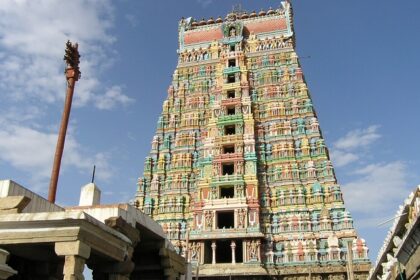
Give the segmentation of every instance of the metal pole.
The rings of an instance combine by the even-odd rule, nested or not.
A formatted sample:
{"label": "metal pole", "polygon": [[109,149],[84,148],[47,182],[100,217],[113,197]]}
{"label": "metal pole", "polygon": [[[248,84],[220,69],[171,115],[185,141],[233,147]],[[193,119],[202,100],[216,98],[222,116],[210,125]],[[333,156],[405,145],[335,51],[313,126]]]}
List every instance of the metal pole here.
{"label": "metal pole", "polygon": [[61,163],[64,147],[66,134],[70,115],[73,95],[76,81],[80,78],[80,74],[78,66],[79,62],[78,44],[72,45],[69,40],[66,45],[66,53],[64,59],[67,65],[65,72],[67,83],[66,97],[61,122],[57,143],[49,188],[49,192],[48,199],[51,203],[54,203],[56,198],[57,185],[58,181]]}
{"label": "metal pole", "polygon": [[94,165],[92,175],[91,183],[94,183],[95,176],[96,166],[97,165]]}

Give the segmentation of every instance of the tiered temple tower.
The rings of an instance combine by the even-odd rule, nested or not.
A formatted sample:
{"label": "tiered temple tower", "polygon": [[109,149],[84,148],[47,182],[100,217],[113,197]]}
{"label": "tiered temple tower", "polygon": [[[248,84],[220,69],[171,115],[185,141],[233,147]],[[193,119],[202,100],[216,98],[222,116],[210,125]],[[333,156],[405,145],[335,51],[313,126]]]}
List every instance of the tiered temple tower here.
{"label": "tiered temple tower", "polygon": [[137,206],[160,223],[180,254],[184,255],[199,270],[200,277],[229,276],[240,277],[282,275],[284,279],[358,279],[365,279],[370,265],[364,240],[357,237],[350,214],[345,208],[340,189],[335,176],[296,52],[291,7],[289,2],[283,2],[280,9],[257,12],[230,12],[225,19],[206,20],[181,19],[179,26],[179,58],[153,141],[150,156],[146,158],[143,177],[139,178],[136,199]]}

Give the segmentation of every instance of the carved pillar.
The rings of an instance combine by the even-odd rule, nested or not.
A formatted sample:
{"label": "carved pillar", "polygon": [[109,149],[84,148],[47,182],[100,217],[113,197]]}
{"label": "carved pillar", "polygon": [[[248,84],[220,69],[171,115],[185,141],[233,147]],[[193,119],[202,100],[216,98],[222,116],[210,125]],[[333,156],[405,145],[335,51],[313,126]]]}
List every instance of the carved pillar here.
{"label": "carved pillar", "polygon": [[7,265],[8,255],[9,257],[9,252],[5,250],[1,249],[0,250],[0,280],[4,280],[18,273],[17,272],[9,266]]}
{"label": "carved pillar", "polygon": [[89,258],[91,249],[89,246],[79,241],[74,241],[70,242],[65,242],[55,243],[55,251],[58,256],[64,256],[65,258],[63,273],[64,277],[63,280],[84,280],[83,272],[85,263],[85,261]]}
{"label": "carved pillar", "polygon": [[216,242],[214,241],[212,241],[212,246],[211,244],[212,252],[212,264],[216,264]]}
{"label": "carved pillar", "polygon": [[231,246],[232,252],[232,264],[235,264],[236,263],[236,259],[235,252],[236,244],[234,240],[232,240],[231,243],[230,248]]}

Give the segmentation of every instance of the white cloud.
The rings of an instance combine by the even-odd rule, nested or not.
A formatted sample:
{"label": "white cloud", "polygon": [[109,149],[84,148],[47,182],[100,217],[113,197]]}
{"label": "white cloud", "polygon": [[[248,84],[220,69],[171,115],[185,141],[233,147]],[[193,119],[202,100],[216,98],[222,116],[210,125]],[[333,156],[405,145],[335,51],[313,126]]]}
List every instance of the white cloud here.
{"label": "white cloud", "polygon": [[347,133],[344,137],[340,138],[334,143],[333,142],[333,147],[330,153],[331,158],[335,166],[342,167],[354,162],[361,158],[360,153],[360,149],[367,149],[374,142],[382,136],[377,132],[379,126],[374,125],[364,129],[359,129],[353,130]]}
{"label": "white cloud", "polygon": [[407,166],[402,162],[397,161],[393,162],[378,164],[371,164],[355,171],[354,175],[358,178],[348,183],[343,185],[343,191],[346,204],[351,211],[361,213],[369,216],[382,215],[387,212],[393,213],[396,209],[390,209],[390,205],[397,205],[402,202],[410,190],[406,179],[408,175]]}
{"label": "white cloud", "polygon": [[365,129],[359,129],[353,130],[349,132],[343,137],[339,139],[333,144],[336,149],[348,150],[355,149],[368,146],[381,137],[381,136],[377,131],[379,126],[374,125],[369,127]]}
{"label": "white cloud", "polygon": [[45,177],[49,175],[51,164],[53,157],[53,148],[56,142],[55,134],[43,133],[27,127],[21,127],[13,125],[1,130],[0,133],[0,158],[5,161],[10,162],[15,167],[26,170],[36,169],[39,176]]}
{"label": "white cloud", "polygon": [[122,88],[119,86],[114,86],[106,90],[106,94],[97,98],[96,106],[100,109],[111,109],[117,105],[119,104],[123,105],[127,105],[135,101],[133,100],[135,99],[130,98],[122,93]]}
{"label": "white cloud", "polygon": [[[64,65],[63,58],[65,43],[68,39],[78,42],[81,55],[80,67],[82,74],[82,79],[78,82],[74,97],[76,106],[83,106],[90,102],[95,102],[100,96],[99,92],[103,92],[99,74],[114,61],[115,53],[112,49],[112,44],[116,39],[110,33],[113,24],[113,15],[112,2],[108,0],[100,1],[96,0],[92,1],[83,0],[65,1],[42,0],[36,1],[24,0],[0,1],[0,50],[2,58],[0,62],[0,66],[3,70],[0,74],[0,86],[1,94],[9,100],[21,102],[29,100],[33,100],[50,104],[64,99],[65,81],[63,73]],[[120,91],[120,95],[124,96]]]}
{"label": "white cloud", "polygon": [[212,4],[213,2],[213,0],[197,0],[198,5],[199,4],[204,8],[205,8]]}
{"label": "white cloud", "polygon": [[[29,127],[14,125],[3,125],[2,130],[0,130],[0,160],[8,162],[11,165],[18,169],[32,174],[32,180],[36,182],[45,181],[51,174],[52,163],[57,139],[57,134],[42,131]],[[66,139],[65,148],[62,164],[62,171],[72,167],[89,172],[94,164],[101,166],[102,179],[107,179],[112,173],[109,167],[107,155],[100,153],[89,155],[89,152],[84,151],[80,144],[69,134]]]}
{"label": "white cloud", "polygon": [[333,161],[335,166],[337,167],[341,167],[353,162],[359,159],[359,156],[353,153],[339,150],[333,149],[330,154],[330,156]]}

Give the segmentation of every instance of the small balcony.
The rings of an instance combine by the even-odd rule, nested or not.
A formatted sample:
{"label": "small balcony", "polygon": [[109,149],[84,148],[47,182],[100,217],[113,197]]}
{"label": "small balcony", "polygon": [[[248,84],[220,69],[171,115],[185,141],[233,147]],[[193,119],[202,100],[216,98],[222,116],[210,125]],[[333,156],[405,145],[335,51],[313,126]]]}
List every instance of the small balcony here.
{"label": "small balcony", "polygon": [[221,89],[225,90],[228,90],[235,89],[240,87],[240,83],[238,80],[237,82],[231,83],[227,83],[223,84],[223,88]]}
{"label": "small balcony", "polygon": [[241,174],[233,174],[231,175],[221,175],[213,176],[212,179],[212,183],[217,184],[235,183],[239,183],[243,182],[243,175]]}
{"label": "small balcony", "polygon": [[229,74],[233,74],[240,71],[240,67],[238,66],[230,66],[232,67],[228,67],[223,70],[223,74],[227,75]]}
{"label": "small balcony", "polygon": [[243,117],[242,114],[233,114],[235,115],[230,115],[220,116],[218,119],[218,124],[221,125],[237,123],[238,121],[242,121]]}
{"label": "small balcony", "polygon": [[214,161],[235,161],[243,159],[243,155],[240,153],[228,153],[224,154],[221,154],[214,156]]}

